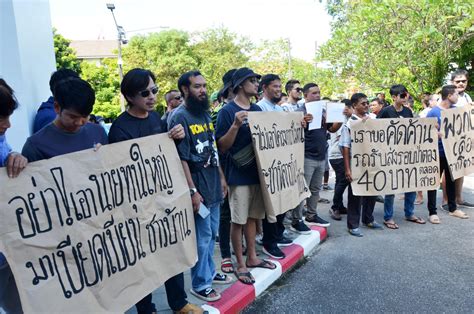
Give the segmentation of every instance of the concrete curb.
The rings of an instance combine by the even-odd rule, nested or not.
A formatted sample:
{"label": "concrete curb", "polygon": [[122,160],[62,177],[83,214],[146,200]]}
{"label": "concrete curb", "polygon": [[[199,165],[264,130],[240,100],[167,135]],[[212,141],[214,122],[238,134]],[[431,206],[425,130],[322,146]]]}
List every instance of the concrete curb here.
{"label": "concrete curb", "polygon": [[326,239],[327,235],[326,229],[321,227],[311,226],[312,232],[308,235],[301,235],[296,238],[291,246],[281,248],[286,255],[286,259],[277,260],[271,259],[278,267],[274,270],[252,268],[251,272],[256,281],[254,285],[246,285],[238,281],[233,284],[221,293],[221,299],[215,302],[209,302],[201,307],[211,314],[223,313],[221,314],[233,313],[237,313],[242,310],[253,301],[285,273],[295,265],[299,261],[310,254],[316,246]]}

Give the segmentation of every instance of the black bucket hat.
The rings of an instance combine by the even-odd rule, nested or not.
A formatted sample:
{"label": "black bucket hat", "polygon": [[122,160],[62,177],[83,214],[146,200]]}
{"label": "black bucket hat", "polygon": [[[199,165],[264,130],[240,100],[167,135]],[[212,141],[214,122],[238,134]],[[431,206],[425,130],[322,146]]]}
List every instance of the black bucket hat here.
{"label": "black bucket hat", "polygon": [[227,71],[222,78],[223,83],[223,87],[219,92],[222,96],[232,85],[232,78],[233,74],[238,70],[236,69],[232,69],[228,71]]}
{"label": "black bucket hat", "polygon": [[236,71],[235,72],[232,77],[232,87],[234,88],[238,86],[247,79],[252,77],[256,77],[257,79],[261,79],[261,75],[257,74],[250,69],[251,68],[244,67],[242,68],[241,68]]}

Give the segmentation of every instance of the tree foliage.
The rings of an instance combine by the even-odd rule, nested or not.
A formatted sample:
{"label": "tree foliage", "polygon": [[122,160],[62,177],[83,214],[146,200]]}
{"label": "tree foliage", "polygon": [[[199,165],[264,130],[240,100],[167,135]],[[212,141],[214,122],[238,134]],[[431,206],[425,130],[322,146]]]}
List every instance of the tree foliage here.
{"label": "tree foliage", "polygon": [[64,68],[73,70],[80,73],[80,66],[81,62],[77,58],[73,49],[69,46],[71,41],[65,38],[61,35],[53,28],[53,33],[54,47],[56,62],[56,68],[59,69]]}
{"label": "tree foliage", "polygon": [[328,1],[328,12],[334,16],[331,39],[320,48],[319,60],[328,61],[340,79],[353,79],[359,84],[376,90],[385,89],[394,83],[404,83],[414,97],[425,91],[433,91],[442,84],[451,62],[464,58],[469,58],[472,66],[473,11],[474,7],[473,1],[447,0],[380,0],[376,1],[362,0],[345,1],[341,0]]}

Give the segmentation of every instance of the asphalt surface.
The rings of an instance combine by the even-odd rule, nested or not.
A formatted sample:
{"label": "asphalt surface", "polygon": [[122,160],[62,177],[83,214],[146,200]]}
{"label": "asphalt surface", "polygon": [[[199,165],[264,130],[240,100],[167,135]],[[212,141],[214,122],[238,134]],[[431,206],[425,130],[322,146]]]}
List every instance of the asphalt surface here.
{"label": "asphalt surface", "polygon": [[[403,202],[397,194],[394,219],[401,229],[395,230],[386,229],[378,231],[362,228],[365,237],[359,238],[349,235],[347,231],[345,217],[340,221],[330,220],[328,213],[329,205],[320,206],[319,212],[322,217],[331,221],[331,225],[328,229],[328,238],[305,262],[276,283],[253,303],[245,309],[244,313],[363,313],[385,312],[406,313],[420,312],[441,313],[474,313],[474,209],[460,208],[470,215],[471,219],[463,220],[451,217],[445,211],[437,210],[442,224],[434,225],[427,222],[424,226],[405,221],[403,213]],[[427,220],[428,214],[426,203],[416,206],[415,214]],[[374,214],[376,221],[383,222],[383,204],[377,203]],[[464,188],[464,198],[474,203],[474,189]],[[333,193],[324,192],[322,197],[331,198]],[[438,192],[438,203],[442,193]]]}

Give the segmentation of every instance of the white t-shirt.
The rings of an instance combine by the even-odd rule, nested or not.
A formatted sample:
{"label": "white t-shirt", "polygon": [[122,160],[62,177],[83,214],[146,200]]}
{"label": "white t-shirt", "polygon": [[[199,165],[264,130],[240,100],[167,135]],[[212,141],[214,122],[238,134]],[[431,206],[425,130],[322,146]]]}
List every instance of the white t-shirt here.
{"label": "white t-shirt", "polygon": [[466,93],[465,92],[461,95],[459,95],[457,103],[456,102],[455,107],[461,107],[471,103],[472,101],[471,97]]}

